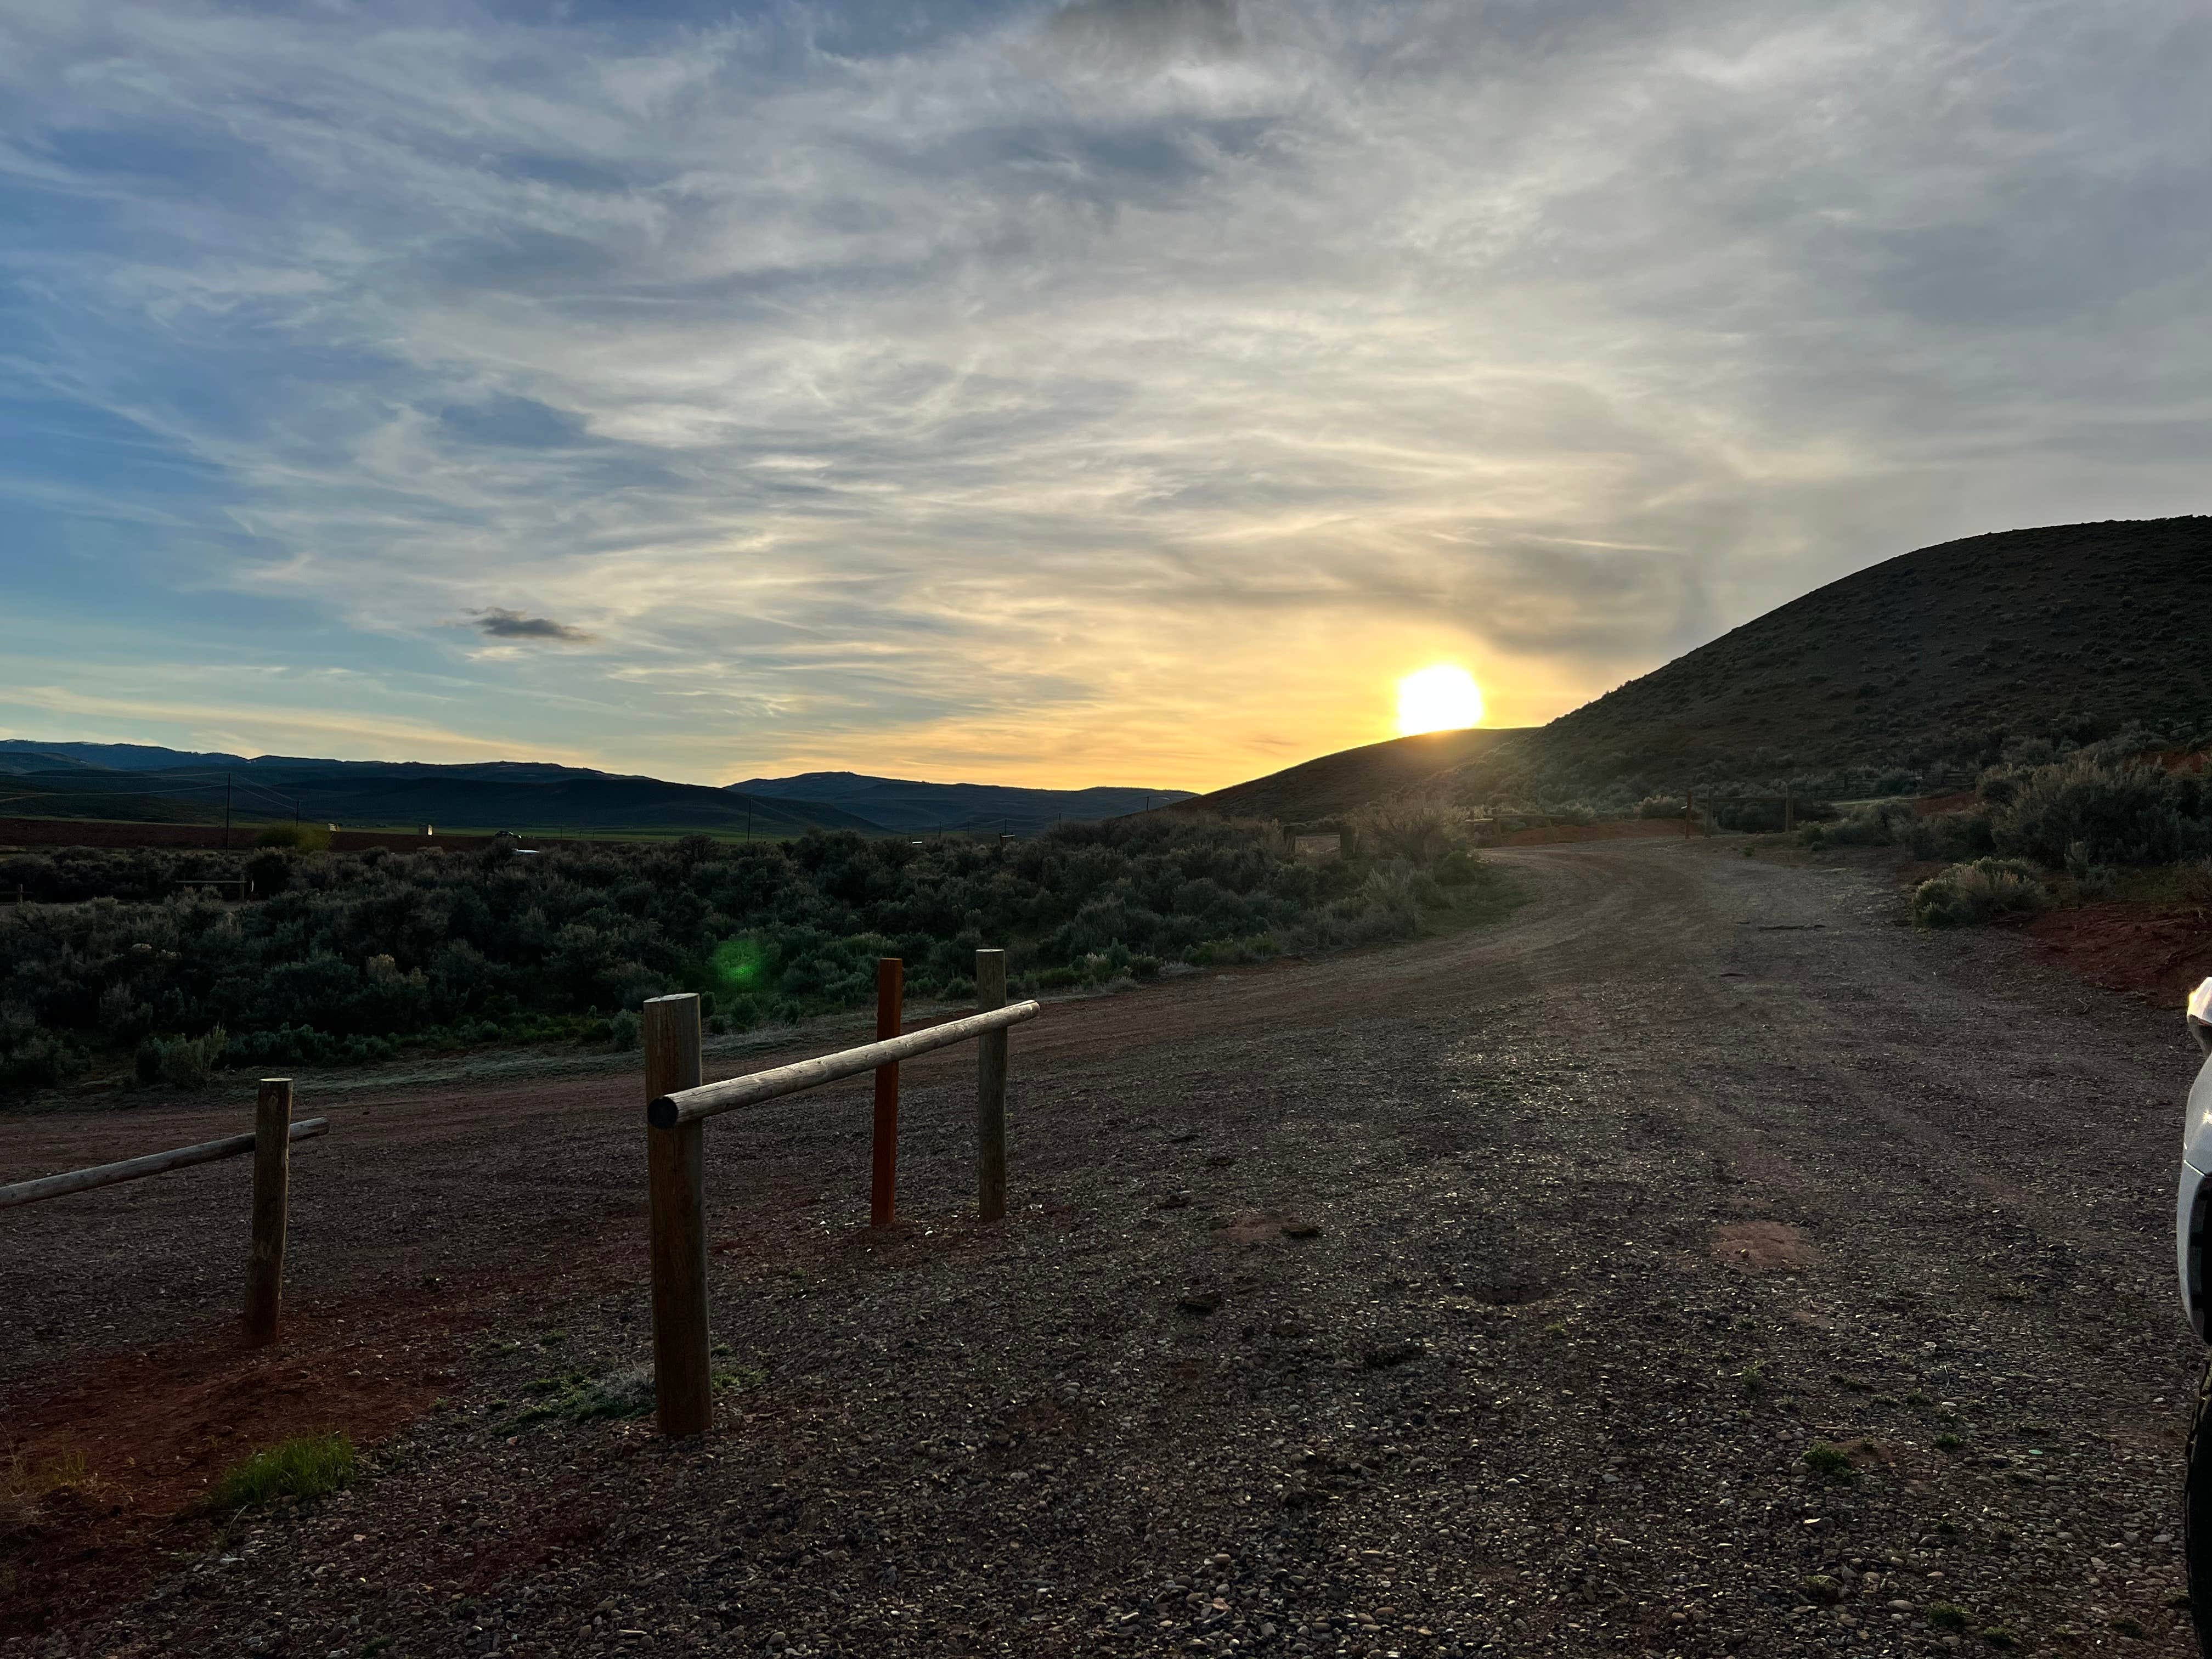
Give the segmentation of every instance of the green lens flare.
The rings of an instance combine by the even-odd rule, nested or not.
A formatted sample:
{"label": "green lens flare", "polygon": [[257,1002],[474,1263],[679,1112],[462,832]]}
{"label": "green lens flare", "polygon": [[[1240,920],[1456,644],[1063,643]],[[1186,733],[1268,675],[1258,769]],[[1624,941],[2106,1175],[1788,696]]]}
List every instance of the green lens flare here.
{"label": "green lens flare", "polygon": [[747,990],[759,983],[765,972],[764,953],[757,940],[747,936],[728,939],[715,949],[712,960],[716,976],[724,987],[733,993]]}

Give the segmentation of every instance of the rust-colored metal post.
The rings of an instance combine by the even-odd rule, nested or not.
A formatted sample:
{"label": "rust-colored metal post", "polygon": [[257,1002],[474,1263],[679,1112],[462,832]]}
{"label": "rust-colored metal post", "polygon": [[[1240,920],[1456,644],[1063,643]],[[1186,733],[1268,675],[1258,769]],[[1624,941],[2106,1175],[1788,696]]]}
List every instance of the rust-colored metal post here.
{"label": "rust-colored metal post", "polygon": [[289,1155],[293,1104],[293,1083],[289,1078],[261,1079],[257,1092],[252,1206],[252,1231],[244,1312],[245,1334],[248,1342],[259,1346],[273,1340],[278,1326],[288,1217]]}
{"label": "rust-colored metal post", "polygon": [[[703,1204],[703,1122],[695,1120],[664,1129],[647,1127],[654,1378],[657,1418],[660,1431],[673,1437],[703,1433],[711,1425],[712,1409]],[[698,996],[688,994],[647,1000],[643,1005],[642,1036],[647,1101],[699,1085],[702,1079],[702,1026]]]}
{"label": "rust-colored metal post", "polygon": [[[895,1218],[899,1097],[898,1064],[895,1061],[874,1070],[871,1225],[889,1226]],[[877,979],[878,1000],[876,1036],[879,1042],[902,1034],[903,976],[902,959],[879,958]]]}
{"label": "rust-colored metal post", "polygon": [[[986,1224],[1002,1221],[1006,1212],[1006,1103],[1008,1061],[1008,1033],[1004,1029],[982,1034],[977,1040],[979,1058],[977,1104],[979,1218]],[[1007,998],[1006,953],[1000,949],[977,951],[975,976],[978,1012],[988,1012],[1006,1006]]]}

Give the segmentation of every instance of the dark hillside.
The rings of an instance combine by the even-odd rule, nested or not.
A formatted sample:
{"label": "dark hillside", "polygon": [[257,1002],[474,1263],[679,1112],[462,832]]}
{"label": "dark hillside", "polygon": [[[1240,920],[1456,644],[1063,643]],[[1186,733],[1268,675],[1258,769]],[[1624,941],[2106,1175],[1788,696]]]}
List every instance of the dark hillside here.
{"label": "dark hillside", "polygon": [[1232,786],[1181,803],[1180,809],[1306,823],[1348,811],[1378,798],[1413,788],[1492,751],[1504,741],[1524,734],[1521,729],[1474,728],[1391,739],[1324,756],[1263,777]]}
{"label": "dark hillside", "polygon": [[839,807],[888,830],[912,833],[931,832],[1038,834],[1061,822],[1094,822],[1134,813],[1188,798],[1189,792],[1127,787],[1103,787],[1065,790],[967,783],[941,783],[838,772],[818,772],[783,778],[747,780],[727,786],[727,790],[762,799],[787,799]]}
{"label": "dark hillside", "polygon": [[1492,760],[1463,769],[1462,787],[1472,796],[1534,787],[1594,789],[1620,786],[1674,791],[1705,775],[1774,776],[1844,767],[1974,765],[1995,760],[2008,738],[2087,739],[2136,725],[2195,730],[2212,721],[2212,647],[2206,643],[2205,582],[2212,572],[2212,517],[2063,526],[1990,534],[1921,549],[1856,573],[1786,605],[1559,719]]}
{"label": "dark hillside", "polygon": [[[760,797],[751,800],[716,788],[562,769],[556,776],[471,775],[464,769],[409,768],[331,769],[310,763],[294,769],[264,766],[239,775],[228,792],[239,822],[289,819],[295,807],[307,822],[355,826],[435,824],[439,829],[532,833],[708,832],[731,835],[789,836],[813,829],[848,829],[879,834],[881,825],[835,805]],[[228,785],[222,770],[106,771],[82,766],[69,770],[26,773],[0,778],[0,816],[204,823],[222,822]]]}

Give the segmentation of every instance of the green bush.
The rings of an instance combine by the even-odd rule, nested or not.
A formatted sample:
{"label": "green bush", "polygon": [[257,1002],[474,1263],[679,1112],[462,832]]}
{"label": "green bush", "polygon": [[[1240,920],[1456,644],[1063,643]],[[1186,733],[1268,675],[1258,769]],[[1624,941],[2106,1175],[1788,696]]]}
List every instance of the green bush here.
{"label": "green bush", "polygon": [[640,1045],[641,1018],[639,1013],[623,1008],[608,1020],[610,1047],[617,1052],[634,1050]]}
{"label": "green bush", "polygon": [[1685,816],[1686,804],[1682,797],[1668,795],[1647,796],[1638,803],[1636,816],[1641,819],[1680,819]]}
{"label": "green bush", "polygon": [[1802,834],[1808,845],[1893,846],[1910,838],[1915,814],[1910,803],[1903,800],[1884,800],[1858,806],[1833,822],[1814,824]]}
{"label": "green bush", "polygon": [[2099,864],[2136,866],[2174,863],[2212,854],[2212,790],[2201,776],[2170,774],[2155,765],[2132,759],[2110,761],[2083,755],[2032,771],[1991,813],[1996,850],[2055,868],[2063,863],[2070,848],[2079,842],[2084,858]]}
{"label": "green bush", "polygon": [[210,1499],[216,1509],[235,1510],[255,1506],[279,1497],[312,1498],[325,1495],[349,1484],[358,1474],[358,1458],[350,1437],[342,1433],[296,1437],[254,1455],[223,1474]]}
{"label": "green bush", "polygon": [[2052,894],[2034,866],[2017,860],[1985,858],[1953,866],[1921,884],[1913,895],[1911,908],[1914,921],[1929,927],[1967,925],[1987,921],[2000,915],[2047,909],[2053,902]]}
{"label": "green bush", "polygon": [[[902,957],[915,994],[969,1000],[975,949],[1002,945],[1016,979],[1048,973],[1069,985],[1142,978],[1212,942],[1218,958],[1247,960],[1411,937],[1442,907],[1473,914],[1508,890],[1502,875],[1449,847],[1431,860],[1294,861],[1274,827],[1163,814],[1139,820],[1070,826],[1018,844],[813,834],[787,842],[604,843],[496,861],[422,852],[255,853],[281,889],[239,906],[176,885],[234,868],[190,850],[82,851],[23,863],[27,890],[73,901],[0,908],[0,1001],[20,1029],[0,1041],[0,1083],[46,1079],[88,1045],[138,1056],[147,1080],[195,1079],[216,1064],[356,1066],[389,1057],[401,1041],[451,1047],[495,1042],[616,1042],[643,999],[681,989],[714,995],[715,1016],[736,1030],[872,1002],[877,958]],[[1439,809],[1407,807],[1374,818],[1372,836],[1433,850]]]}
{"label": "green bush", "polygon": [[163,1082],[178,1088],[195,1090],[207,1086],[220,1060],[228,1045],[226,1030],[219,1025],[198,1039],[179,1036],[165,1039],[149,1036],[137,1046],[134,1063],[135,1073],[141,1083]]}
{"label": "green bush", "polygon": [[1929,815],[1912,820],[1905,838],[1914,857],[1925,861],[1965,861],[1992,854],[1996,850],[1988,814],[1972,809]]}

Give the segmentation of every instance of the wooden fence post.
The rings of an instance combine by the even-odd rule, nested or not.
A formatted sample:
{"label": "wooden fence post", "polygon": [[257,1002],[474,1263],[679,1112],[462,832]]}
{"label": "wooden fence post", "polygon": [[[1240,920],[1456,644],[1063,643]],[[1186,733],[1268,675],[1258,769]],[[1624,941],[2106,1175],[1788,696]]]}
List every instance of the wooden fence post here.
{"label": "wooden fence post", "polygon": [[[678,1437],[702,1433],[710,1426],[712,1408],[703,1205],[703,1124],[696,1121],[664,1129],[647,1127],[653,1353],[657,1419],[662,1433]],[[642,1034],[647,1101],[698,1085],[702,1080],[701,1006],[696,993],[649,999],[643,1005]]]}
{"label": "wooden fence post", "polygon": [[[899,1102],[898,1064],[895,1061],[875,1069],[874,1079],[871,1207],[871,1225],[889,1226],[895,1217]],[[878,969],[877,1039],[880,1041],[902,1035],[903,965],[900,958],[880,958]]]}
{"label": "wooden fence post", "polygon": [[252,1231],[244,1312],[245,1334],[249,1344],[260,1346],[273,1340],[278,1326],[288,1218],[289,1154],[293,1103],[293,1084],[289,1079],[264,1079],[257,1090],[252,1210]]}
{"label": "wooden fence post", "polygon": [[[977,1106],[979,1218],[986,1224],[1000,1222],[1005,1216],[1006,1164],[1006,1127],[1008,1036],[1003,1029],[979,1036]],[[978,1012],[1003,1008],[1006,1003],[1006,954],[1001,949],[977,951],[975,977]]]}

